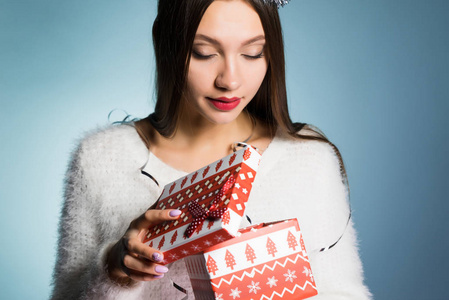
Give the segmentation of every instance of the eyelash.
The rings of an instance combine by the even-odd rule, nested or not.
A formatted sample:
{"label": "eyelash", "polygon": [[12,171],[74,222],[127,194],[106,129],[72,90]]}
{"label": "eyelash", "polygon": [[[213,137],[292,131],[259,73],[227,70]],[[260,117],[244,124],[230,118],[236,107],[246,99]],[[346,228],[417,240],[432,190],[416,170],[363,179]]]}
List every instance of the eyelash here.
{"label": "eyelash", "polygon": [[260,54],[253,56],[245,55],[245,57],[247,57],[249,59],[258,59],[263,57],[263,52],[260,53]]}
{"label": "eyelash", "polygon": [[[215,55],[202,55],[194,51],[192,51],[193,56],[198,59],[205,60],[212,58]],[[247,55],[243,55],[248,59],[253,60],[258,59],[263,57],[263,52],[260,53],[260,54],[253,56]]]}

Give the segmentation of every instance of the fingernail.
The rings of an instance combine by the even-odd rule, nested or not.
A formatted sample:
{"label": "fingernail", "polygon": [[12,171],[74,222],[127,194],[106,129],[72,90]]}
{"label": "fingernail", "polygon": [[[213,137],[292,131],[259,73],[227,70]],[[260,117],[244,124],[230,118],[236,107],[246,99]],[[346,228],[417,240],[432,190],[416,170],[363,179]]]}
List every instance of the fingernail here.
{"label": "fingernail", "polygon": [[169,214],[171,217],[175,217],[180,215],[182,212],[182,211],[175,209],[177,210],[173,210],[169,212]]}
{"label": "fingernail", "polygon": [[152,259],[157,262],[161,261],[163,258],[161,254],[157,252],[156,252],[152,254]]}
{"label": "fingernail", "polygon": [[164,266],[159,265],[155,267],[155,271],[158,273],[164,273],[168,272],[168,268]]}
{"label": "fingernail", "polygon": [[164,274],[160,274],[162,275],[154,275],[153,278],[159,279],[164,277]]}

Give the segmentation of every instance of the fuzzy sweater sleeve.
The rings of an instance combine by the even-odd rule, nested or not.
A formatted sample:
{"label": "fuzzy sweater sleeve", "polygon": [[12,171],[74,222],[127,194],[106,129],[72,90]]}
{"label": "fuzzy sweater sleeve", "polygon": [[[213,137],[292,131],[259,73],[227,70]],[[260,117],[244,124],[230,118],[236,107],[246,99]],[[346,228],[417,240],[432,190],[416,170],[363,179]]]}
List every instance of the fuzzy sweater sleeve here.
{"label": "fuzzy sweater sleeve", "polygon": [[[314,162],[316,174],[312,174],[313,186],[317,187],[315,202],[317,216],[313,225],[314,227],[308,235],[313,234],[312,243],[309,248],[311,264],[316,280],[318,295],[312,299],[326,300],[351,299],[356,300],[371,299],[371,295],[363,281],[363,270],[358,251],[357,236],[351,219],[345,229],[350,211],[347,187],[344,184],[341,176],[339,159],[332,148],[326,144],[317,144],[315,150]],[[335,246],[324,252],[318,252],[319,248],[331,246],[342,234],[342,237]]]}
{"label": "fuzzy sweater sleeve", "polygon": [[[110,281],[105,272],[105,257],[110,247],[117,241],[117,237],[105,234],[104,224],[101,220],[104,215],[102,204],[105,198],[99,186],[104,186],[103,178],[95,171],[100,168],[105,171],[98,159],[98,150],[94,146],[95,151],[91,151],[92,142],[84,140],[74,153],[66,175],[64,201],[60,217],[57,257],[54,274],[52,299],[137,299],[141,289],[140,283],[128,289],[121,287]],[[116,230],[118,236],[124,233],[123,229]],[[128,225],[132,219],[127,221]],[[110,218],[115,217],[110,214]]]}
{"label": "fuzzy sweater sleeve", "polygon": [[[263,155],[260,165],[247,206],[246,212],[255,223],[275,221],[297,217],[309,256],[312,271],[319,294],[309,299],[326,300],[366,300],[371,298],[370,293],[363,281],[363,270],[357,247],[357,236],[351,221],[346,229],[349,213],[349,206],[346,187],[341,178],[339,161],[335,153],[329,145],[316,141],[302,141],[294,140],[289,137],[284,137],[275,140]],[[332,248],[324,252],[317,252],[321,248],[334,244],[343,233],[341,240]]]}

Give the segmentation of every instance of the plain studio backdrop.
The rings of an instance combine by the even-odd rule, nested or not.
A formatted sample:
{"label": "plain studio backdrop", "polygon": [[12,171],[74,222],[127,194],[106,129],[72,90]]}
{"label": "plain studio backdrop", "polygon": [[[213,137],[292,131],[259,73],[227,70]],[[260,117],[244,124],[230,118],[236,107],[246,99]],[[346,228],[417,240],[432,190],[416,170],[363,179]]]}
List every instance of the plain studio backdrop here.
{"label": "plain studio backdrop", "polygon": [[[280,11],[285,37],[287,80],[292,119],[315,124],[341,149],[348,171],[354,220],[359,233],[360,247],[367,283],[376,299],[449,299],[448,250],[448,169],[449,35],[449,1],[379,0],[294,0]],[[0,0],[0,136],[1,140],[0,189],[1,208],[0,289],[2,299],[45,299],[49,297],[52,271],[55,259],[58,221],[62,198],[63,178],[71,152],[84,132],[108,124],[108,113],[115,109],[110,121],[121,119],[126,112],[134,117],[144,117],[153,110],[154,60],[151,39],[151,27],[156,13],[156,0],[100,1]]]}

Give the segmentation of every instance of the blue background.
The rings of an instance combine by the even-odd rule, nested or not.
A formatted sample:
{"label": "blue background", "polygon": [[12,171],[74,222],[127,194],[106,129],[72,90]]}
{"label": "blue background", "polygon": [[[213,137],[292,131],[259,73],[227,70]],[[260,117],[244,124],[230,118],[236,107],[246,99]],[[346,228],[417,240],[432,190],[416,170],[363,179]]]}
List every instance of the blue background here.
{"label": "blue background", "polygon": [[[449,58],[449,2],[445,0],[409,1],[327,0],[294,0],[280,11],[285,35],[289,100],[293,119],[318,125],[340,149],[347,165],[355,220],[360,239],[360,250],[365,269],[366,281],[377,299],[448,299],[449,265],[447,257],[448,241],[448,146]],[[0,191],[1,206],[0,291],[3,299],[45,299],[49,297],[51,275],[54,262],[63,179],[70,152],[83,132],[108,122],[108,112],[121,108],[136,117],[144,117],[152,110],[154,65],[150,32],[155,15],[156,0],[108,1],[41,1],[0,0],[0,138],[1,142]],[[122,119],[124,112],[115,111],[112,120]]]}

